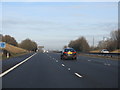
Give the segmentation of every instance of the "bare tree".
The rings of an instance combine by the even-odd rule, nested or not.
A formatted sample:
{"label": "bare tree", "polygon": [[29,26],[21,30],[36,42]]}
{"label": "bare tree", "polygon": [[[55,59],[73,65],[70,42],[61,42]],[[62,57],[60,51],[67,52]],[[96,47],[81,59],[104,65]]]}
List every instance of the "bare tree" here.
{"label": "bare tree", "polygon": [[120,49],[120,30],[115,31],[111,32],[111,35],[110,33],[112,40],[113,41],[115,42],[113,42],[115,47],[117,48],[115,49]]}
{"label": "bare tree", "polygon": [[12,37],[9,35],[4,35],[6,36],[2,36],[2,41],[15,46],[18,46],[18,44],[14,37]]}
{"label": "bare tree", "polygon": [[64,49],[68,47],[66,44],[63,48]]}
{"label": "bare tree", "polygon": [[19,45],[19,47],[20,47],[27,50],[32,51],[36,51],[37,49],[37,43],[29,39],[26,39],[22,41]]}
{"label": "bare tree", "polygon": [[120,49],[120,30],[115,30],[117,31],[112,31],[110,34],[110,38],[105,41],[101,40],[103,41],[100,41],[98,45],[99,49],[105,48],[111,51],[118,49]]}
{"label": "bare tree", "polygon": [[88,52],[90,48],[88,43],[86,39],[83,37],[81,37],[73,41],[70,41],[69,45],[68,43],[68,46],[73,48],[77,51],[82,52]]}

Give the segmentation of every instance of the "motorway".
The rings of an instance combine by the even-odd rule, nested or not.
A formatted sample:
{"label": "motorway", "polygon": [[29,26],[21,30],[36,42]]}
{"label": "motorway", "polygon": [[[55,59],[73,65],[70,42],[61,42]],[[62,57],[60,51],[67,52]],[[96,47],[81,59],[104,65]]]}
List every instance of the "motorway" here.
{"label": "motorway", "polygon": [[[1,74],[2,80],[2,88],[118,88],[118,60],[111,60],[102,58],[98,58],[83,56],[78,56],[78,59],[76,60],[60,60],[60,54],[58,53],[43,53],[37,52],[39,53],[25,55],[20,57],[10,59],[6,60],[3,61],[3,73],[10,69],[8,72],[2,75]],[[22,61],[24,61],[24,62],[14,68],[11,68]]]}

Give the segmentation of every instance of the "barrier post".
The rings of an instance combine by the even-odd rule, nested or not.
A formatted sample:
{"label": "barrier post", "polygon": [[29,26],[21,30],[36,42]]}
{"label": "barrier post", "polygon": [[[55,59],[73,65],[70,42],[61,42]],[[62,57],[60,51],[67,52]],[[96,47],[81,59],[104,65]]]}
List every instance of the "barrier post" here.
{"label": "barrier post", "polygon": [[7,54],[7,58],[11,57],[10,56],[8,52]]}

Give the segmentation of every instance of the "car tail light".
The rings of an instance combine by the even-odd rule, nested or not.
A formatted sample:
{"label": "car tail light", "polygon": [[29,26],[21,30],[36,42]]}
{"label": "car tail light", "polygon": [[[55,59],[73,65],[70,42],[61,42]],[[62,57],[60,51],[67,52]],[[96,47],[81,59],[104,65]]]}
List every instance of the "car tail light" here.
{"label": "car tail light", "polygon": [[73,52],[74,55],[76,55],[76,52]]}
{"label": "car tail light", "polygon": [[63,55],[67,55],[67,52],[64,52]]}
{"label": "car tail light", "polygon": [[67,54],[67,52],[64,52],[64,54]]}

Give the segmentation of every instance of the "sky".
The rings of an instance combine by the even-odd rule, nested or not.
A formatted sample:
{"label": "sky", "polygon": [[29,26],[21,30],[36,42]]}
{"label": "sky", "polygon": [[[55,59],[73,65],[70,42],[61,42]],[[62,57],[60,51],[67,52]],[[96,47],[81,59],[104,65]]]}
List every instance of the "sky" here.
{"label": "sky", "polygon": [[0,0],[3,2],[119,2],[119,0]]}
{"label": "sky", "polygon": [[3,2],[1,3],[0,4],[0,12],[3,14],[0,14],[1,27],[0,32],[1,30],[3,35],[10,35],[14,37],[19,43],[23,40],[27,38],[29,38],[37,42],[38,45],[43,46],[46,48],[44,49],[60,50],[62,49],[64,45],[68,45],[68,43],[72,40],[74,40],[82,36],[84,36],[88,42],[90,46],[93,45],[93,36],[94,38],[94,42],[96,46],[100,40],[103,40],[103,37],[109,37],[111,31],[116,30],[117,30],[118,26],[118,3],[116,2]]}

